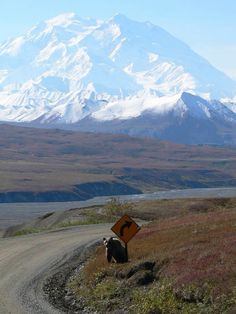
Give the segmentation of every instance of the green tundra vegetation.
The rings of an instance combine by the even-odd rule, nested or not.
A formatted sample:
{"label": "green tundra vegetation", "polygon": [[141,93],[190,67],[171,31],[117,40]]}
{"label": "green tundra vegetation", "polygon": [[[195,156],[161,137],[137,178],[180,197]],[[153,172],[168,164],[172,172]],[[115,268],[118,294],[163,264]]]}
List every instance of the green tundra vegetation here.
{"label": "green tundra vegetation", "polygon": [[[228,199],[187,200],[167,200],[142,202],[131,205],[128,212],[137,217],[150,220],[149,224],[144,224],[141,230],[129,244],[129,262],[124,264],[107,263],[105,256],[105,250],[103,245],[98,246],[94,255],[89,258],[79,273],[73,278],[69,284],[81,306],[91,312],[102,313],[126,313],[149,314],[155,313],[172,314],[179,313],[188,314],[193,313],[232,314],[236,312],[236,199]],[[119,205],[113,200],[112,207]]]}

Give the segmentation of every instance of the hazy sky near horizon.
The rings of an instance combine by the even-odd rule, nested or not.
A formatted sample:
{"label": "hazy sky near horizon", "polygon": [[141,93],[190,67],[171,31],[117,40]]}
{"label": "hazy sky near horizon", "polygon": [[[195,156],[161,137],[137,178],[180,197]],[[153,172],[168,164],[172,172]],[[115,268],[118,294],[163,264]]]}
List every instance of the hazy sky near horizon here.
{"label": "hazy sky near horizon", "polygon": [[118,13],[121,13],[132,19],[139,21],[149,21],[157,25],[162,27],[173,35],[187,43],[191,48],[204,57],[212,64],[230,76],[236,79],[236,1],[234,0],[159,0],[37,0],[3,0],[0,6],[0,43],[5,40],[22,34],[33,26],[44,20],[66,12],[74,12],[82,17],[90,17],[100,19],[107,19]]}

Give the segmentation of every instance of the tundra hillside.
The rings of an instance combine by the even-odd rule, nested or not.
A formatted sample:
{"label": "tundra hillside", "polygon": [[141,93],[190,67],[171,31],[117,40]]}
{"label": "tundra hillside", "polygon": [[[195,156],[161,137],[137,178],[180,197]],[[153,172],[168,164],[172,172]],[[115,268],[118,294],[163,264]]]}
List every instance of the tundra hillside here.
{"label": "tundra hillside", "polygon": [[0,199],[7,201],[41,201],[64,200],[79,200],[98,195],[129,194],[175,188],[236,186],[236,148],[182,145],[151,139],[134,138],[124,135],[117,135],[82,133],[58,130],[47,130],[4,125],[0,125],[0,131],[2,135],[0,141],[0,174],[2,179],[0,183]]}
{"label": "tundra hillside", "polygon": [[135,206],[129,213],[136,215],[144,211],[146,217],[154,219],[151,223],[142,227],[141,231],[137,235],[129,244],[129,262],[125,264],[108,264],[105,257],[105,250],[103,245],[99,246],[95,254],[87,261],[82,269],[71,280],[68,285],[73,293],[75,299],[72,305],[70,297],[67,305],[72,311],[74,305],[79,310],[91,313],[126,313],[149,314],[155,313],[162,314],[197,314],[201,313],[228,314],[236,313],[236,199],[207,199],[203,200],[153,201],[144,203]]}

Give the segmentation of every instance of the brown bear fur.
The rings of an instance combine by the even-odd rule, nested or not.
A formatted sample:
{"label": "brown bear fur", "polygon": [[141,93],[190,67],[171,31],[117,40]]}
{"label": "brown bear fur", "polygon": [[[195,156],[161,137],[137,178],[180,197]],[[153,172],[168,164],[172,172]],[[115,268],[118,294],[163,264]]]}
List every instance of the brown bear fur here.
{"label": "brown bear fur", "polygon": [[111,238],[103,238],[103,242],[106,248],[106,254],[107,260],[109,263],[113,260],[112,259],[117,263],[124,263],[128,261],[127,256],[127,251],[118,239],[113,237],[109,237]]}

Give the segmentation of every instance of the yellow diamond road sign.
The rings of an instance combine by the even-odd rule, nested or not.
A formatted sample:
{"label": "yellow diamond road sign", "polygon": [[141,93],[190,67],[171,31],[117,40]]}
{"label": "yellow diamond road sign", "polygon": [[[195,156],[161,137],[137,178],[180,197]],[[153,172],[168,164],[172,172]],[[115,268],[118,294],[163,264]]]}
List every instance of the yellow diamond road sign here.
{"label": "yellow diamond road sign", "polygon": [[140,229],[140,227],[132,218],[127,215],[125,215],[119,219],[113,226],[111,229],[124,243],[128,243],[133,237]]}

